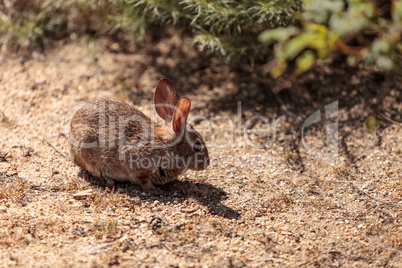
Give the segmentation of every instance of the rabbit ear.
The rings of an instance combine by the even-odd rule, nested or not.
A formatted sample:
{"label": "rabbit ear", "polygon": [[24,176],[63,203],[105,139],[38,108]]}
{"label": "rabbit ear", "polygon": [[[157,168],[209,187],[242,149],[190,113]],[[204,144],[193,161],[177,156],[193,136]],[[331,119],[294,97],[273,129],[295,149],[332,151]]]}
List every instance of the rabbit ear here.
{"label": "rabbit ear", "polygon": [[172,124],[173,129],[176,134],[176,135],[180,135],[181,131],[184,129],[188,115],[190,110],[191,104],[190,100],[188,98],[182,97],[178,102],[174,114]]}
{"label": "rabbit ear", "polygon": [[154,102],[158,115],[167,122],[170,122],[173,116],[178,99],[178,95],[176,90],[172,83],[167,79],[161,79],[158,84],[155,90],[154,98]]}

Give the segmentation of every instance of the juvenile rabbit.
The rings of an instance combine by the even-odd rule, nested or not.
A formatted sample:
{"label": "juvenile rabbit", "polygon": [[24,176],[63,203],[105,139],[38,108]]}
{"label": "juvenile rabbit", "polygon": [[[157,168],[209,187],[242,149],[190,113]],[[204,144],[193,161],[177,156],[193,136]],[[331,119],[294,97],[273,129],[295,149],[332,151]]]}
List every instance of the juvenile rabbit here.
{"label": "juvenile rabbit", "polygon": [[115,181],[124,181],[139,182],[145,191],[155,194],[163,192],[154,185],[161,185],[176,179],[188,169],[199,170],[205,169],[209,164],[208,150],[202,137],[192,126],[185,123],[192,103],[188,98],[183,97],[178,100],[178,94],[172,83],[166,79],[161,79],[155,89],[154,100],[156,112],[165,122],[164,124],[157,124],[138,110],[122,101],[107,99],[100,99],[86,104],[75,113],[69,126],[69,135],[71,157],[74,163],[82,168],[88,170],[103,186],[113,186]]}

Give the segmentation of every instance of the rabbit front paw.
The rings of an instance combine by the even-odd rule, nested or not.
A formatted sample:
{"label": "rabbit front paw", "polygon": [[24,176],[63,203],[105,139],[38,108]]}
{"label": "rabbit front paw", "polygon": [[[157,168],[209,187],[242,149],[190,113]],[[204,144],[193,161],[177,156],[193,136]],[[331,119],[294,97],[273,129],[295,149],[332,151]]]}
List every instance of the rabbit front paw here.
{"label": "rabbit front paw", "polygon": [[115,183],[113,179],[106,177],[96,177],[97,182],[102,186],[104,187],[108,187],[111,188],[115,186]]}
{"label": "rabbit front paw", "polygon": [[155,186],[152,182],[148,177],[144,177],[138,179],[144,191],[150,194],[155,195],[160,195],[164,193],[165,192],[161,189]]}

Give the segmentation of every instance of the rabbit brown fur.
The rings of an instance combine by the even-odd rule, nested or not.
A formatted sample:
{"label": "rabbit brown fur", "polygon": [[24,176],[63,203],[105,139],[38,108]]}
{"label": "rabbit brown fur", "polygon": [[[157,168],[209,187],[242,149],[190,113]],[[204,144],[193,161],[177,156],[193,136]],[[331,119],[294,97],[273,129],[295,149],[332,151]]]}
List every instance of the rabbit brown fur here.
{"label": "rabbit brown fur", "polygon": [[137,109],[122,101],[107,99],[100,99],[86,104],[75,113],[70,124],[69,135],[71,158],[75,164],[88,171],[102,184],[106,186],[113,186],[115,181],[126,181],[139,182],[145,191],[153,193],[160,193],[160,189],[153,186],[164,184],[173,180],[188,169],[199,170],[205,169],[209,164],[208,150],[202,137],[186,121],[191,104],[188,98],[177,99],[177,93],[171,82],[165,78],[159,81],[155,91],[154,102],[158,115],[165,120],[165,124],[157,124]]}

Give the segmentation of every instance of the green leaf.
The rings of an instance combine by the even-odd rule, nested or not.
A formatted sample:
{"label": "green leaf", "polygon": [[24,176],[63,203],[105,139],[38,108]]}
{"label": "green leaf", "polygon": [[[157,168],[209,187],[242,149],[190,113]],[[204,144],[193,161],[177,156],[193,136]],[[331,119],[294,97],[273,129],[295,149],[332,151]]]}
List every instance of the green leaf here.
{"label": "green leaf", "polygon": [[311,51],[307,51],[302,54],[302,55],[298,57],[296,61],[297,69],[302,72],[303,72],[309,69],[314,63],[316,59],[316,58],[313,52]]}
{"label": "green leaf", "polygon": [[282,75],[286,69],[287,66],[286,61],[280,60],[278,60],[278,65],[270,72],[272,77],[275,78],[276,78]]}
{"label": "green leaf", "polygon": [[285,49],[288,58],[292,60],[297,55],[306,48],[311,47],[317,48],[321,48],[323,46],[322,44],[323,40],[319,40],[315,34],[310,32],[307,32],[293,38],[286,44]]}
{"label": "green leaf", "polygon": [[377,118],[373,116],[369,116],[366,121],[365,124],[366,128],[368,132],[368,133],[373,134],[375,131],[377,127],[379,122],[378,122]]}
{"label": "green leaf", "polygon": [[332,15],[334,13],[342,12],[342,11],[344,7],[344,1],[340,0],[312,0],[314,1],[309,1],[311,3],[306,3],[308,1],[303,1],[305,2],[305,11],[303,14],[304,19],[305,19],[312,22],[323,24],[327,22],[327,21]]}
{"label": "green leaf", "polygon": [[380,69],[389,71],[390,70],[394,67],[394,63],[393,63],[392,59],[386,56],[381,55],[377,57],[376,63],[378,68]]}
{"label": "green leaf", "polygon": [[378,54],[386,52],[390,49],[390,45],[388,41],[387,43],[387,40],[379,39],[375,41],[374,40],[372,47],[372,52]]}
{"label": "green leaf", "polygon": [[275,41],[284,42],[292,36],[298,33],[298,29],[295,27],[289,27],[285,28],[283,27],[279,27],[279,28],[267,30],[260,34],[259,37],[259,41],[262,42],[273,42]]}
{"label": "green leaf", "polygon": [[352,55],[351,55],[347,57],[347,64],[351,66],[352,66],[356,64],[356,57]]}

